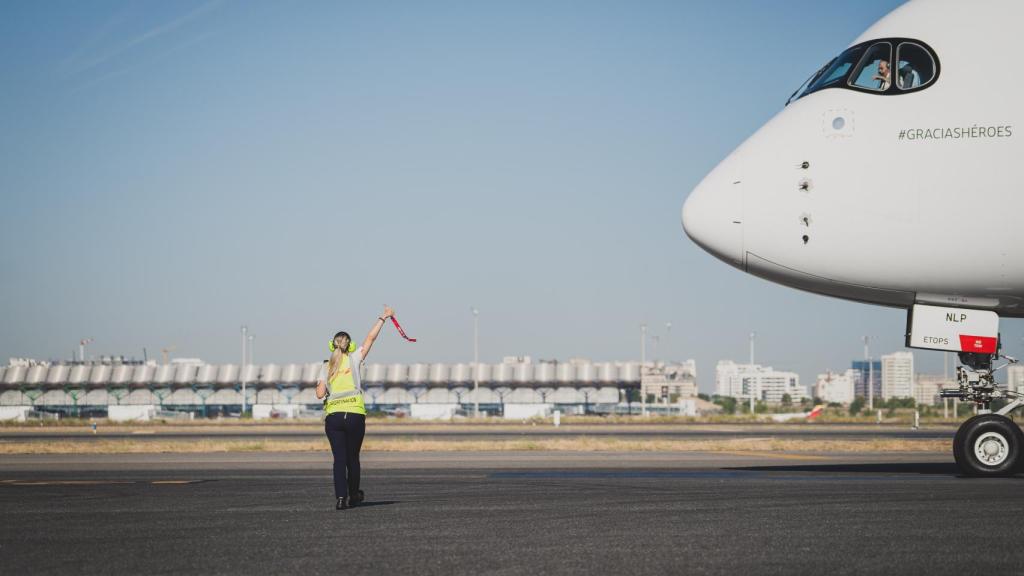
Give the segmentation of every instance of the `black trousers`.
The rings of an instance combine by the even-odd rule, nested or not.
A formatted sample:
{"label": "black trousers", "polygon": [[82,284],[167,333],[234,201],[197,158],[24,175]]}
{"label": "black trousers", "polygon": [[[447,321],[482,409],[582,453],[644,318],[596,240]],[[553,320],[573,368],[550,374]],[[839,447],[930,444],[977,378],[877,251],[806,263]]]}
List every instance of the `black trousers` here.
{"label": "black trousers", "polygon": [[358,492],[360,484],[360,469],[359,454],[365,433],[365,415],[346,412],[337,412],[327,416],[325,420],[325,431],[330,443],[334,459],[333,474],[336,498],[344,497]]}

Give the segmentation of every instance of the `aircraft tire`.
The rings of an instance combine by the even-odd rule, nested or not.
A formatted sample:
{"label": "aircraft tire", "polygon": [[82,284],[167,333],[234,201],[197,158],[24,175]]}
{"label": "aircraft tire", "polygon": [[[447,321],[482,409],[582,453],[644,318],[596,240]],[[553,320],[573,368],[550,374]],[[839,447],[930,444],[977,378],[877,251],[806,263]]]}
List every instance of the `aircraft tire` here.
{"label": "aircraft tire", "polygon": [[959,470],[964,470],[962,449],[962,438],[965,428],[966,421],[958,427],[953,440],[953,453],[955,462]]}
{"label": "aircraft tire", "polygon": [[971,417],[961,425],[954,438],[954,458],[963,475],[977,477],[990,477],[1011,475],[1018,471],[1024,461],[1022,454],[1024,447],[1024,432],[1009,418],[995,414],[985,414]]}

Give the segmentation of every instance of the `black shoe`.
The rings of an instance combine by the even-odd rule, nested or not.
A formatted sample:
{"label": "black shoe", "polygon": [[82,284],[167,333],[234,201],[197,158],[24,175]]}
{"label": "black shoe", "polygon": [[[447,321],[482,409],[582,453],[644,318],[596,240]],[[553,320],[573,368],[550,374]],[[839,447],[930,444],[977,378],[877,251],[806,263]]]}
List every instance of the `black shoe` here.
{"label": "black shoe", "polygon": [[350,507],[346,497],[338,497],[336,505],[336,510],[342,510],[346,509]]}
{"label": "black shoe", "polygon": [[349,500],[349,506],[353,507],[361,503],[365,500],[365,496],[363,490],[358,490],[355,495],[351,496]]}

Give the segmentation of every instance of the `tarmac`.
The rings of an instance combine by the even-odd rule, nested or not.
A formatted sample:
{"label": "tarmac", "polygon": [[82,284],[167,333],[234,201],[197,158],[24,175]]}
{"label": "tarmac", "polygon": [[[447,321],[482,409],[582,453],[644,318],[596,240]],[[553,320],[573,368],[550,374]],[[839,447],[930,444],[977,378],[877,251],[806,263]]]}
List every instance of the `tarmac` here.
{"label": "tarmac", "polygon": [[0,460],[0,566],[9,574],[192,573],[217,574],[289,573],[310,574],[797,574],[962,574],[1021,573],[1024,549],[1015,545],[1024,501],[1024,478],[972,479],[959,477],[948,453],[895,454],[627,452],[365,452],[363,482],[368,502],[354,510],[334,511],[329,454],[320,452],[202,454],[4,455]]}

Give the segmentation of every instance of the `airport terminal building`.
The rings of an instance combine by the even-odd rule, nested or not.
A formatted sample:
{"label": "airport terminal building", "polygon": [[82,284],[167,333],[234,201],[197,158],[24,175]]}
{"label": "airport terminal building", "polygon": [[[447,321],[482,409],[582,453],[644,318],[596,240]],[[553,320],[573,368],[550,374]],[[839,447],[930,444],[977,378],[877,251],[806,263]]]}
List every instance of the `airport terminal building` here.
{"label": "airport terminal building", "polygon": [[[177,359],[165,364],[110,358],[87,362],[43,362],[13,359],[9,365],[0,367],[0,407],[19,407],[51,413],[100,416],[132,410],[117,407],[145,406],[161,411],[186,412],[197,416],[240,413],[245,389],[245,405],[253,410],[253,416],[318,412],[322,405],[315,395],[315,384],[321,376],[322,363],[288,364],[209,364],[193,359]],[[583,359],[533,362],[529,357],[509,357],[496,364],[457,363],[365,364],[362,371],[362,384],[368,409],[389,412],[415,411],[454,415],[478,409],[489,414],[506,414],[510,408],[525,415],[545,415],[558,408],[565,413],[610,413],[633,412],[639,409],[641,374],[640,362],[593,362]],[[648,363],[644,379],[659,378],[672,381],[673,400],[696,394],[695,364],[692,360],[679,364]]]}

